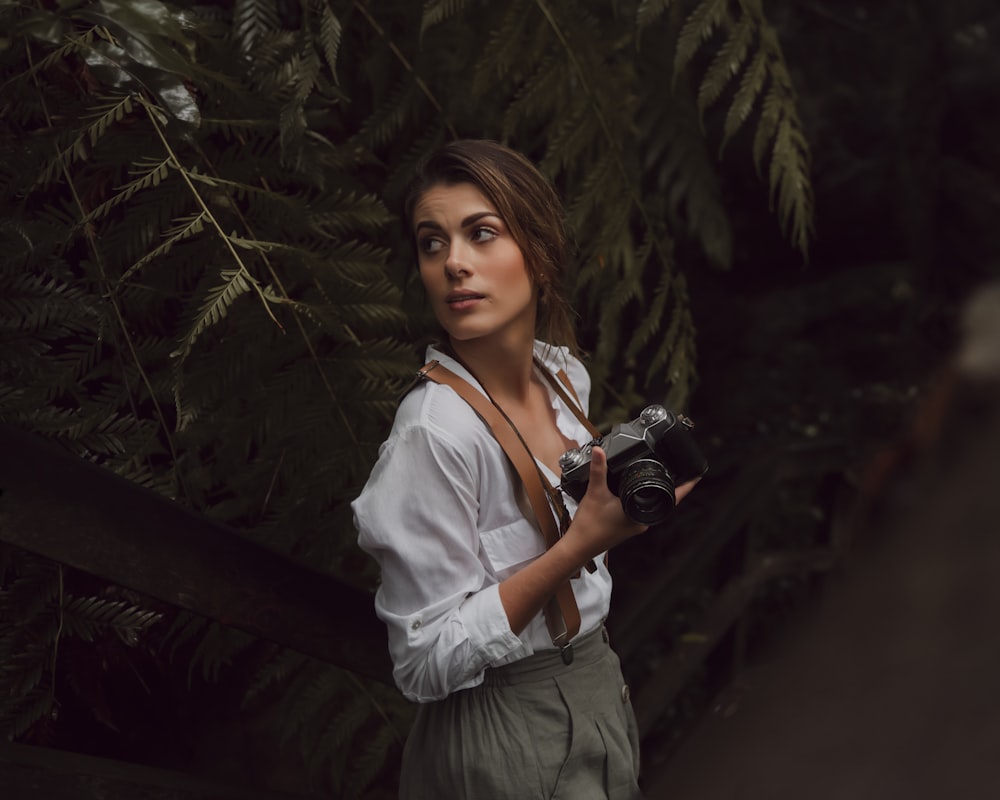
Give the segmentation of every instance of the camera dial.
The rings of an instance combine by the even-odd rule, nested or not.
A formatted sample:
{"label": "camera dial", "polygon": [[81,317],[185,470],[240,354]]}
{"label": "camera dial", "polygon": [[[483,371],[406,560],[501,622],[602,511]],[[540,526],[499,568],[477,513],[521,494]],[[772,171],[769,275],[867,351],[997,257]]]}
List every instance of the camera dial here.
{"label": "camera dial", "polygon": [[559,462],[560,470],[564,473],[577,467],[589,461],[591,446],[589,444],[582,448],[573,448],[563,453],[560,457]]}
{"label": "camera dial", "polygon": [[644,427],[648,427],[667,418],[668,413],[662,405],[649,405],[641,413],[639,417],[639,421]]}

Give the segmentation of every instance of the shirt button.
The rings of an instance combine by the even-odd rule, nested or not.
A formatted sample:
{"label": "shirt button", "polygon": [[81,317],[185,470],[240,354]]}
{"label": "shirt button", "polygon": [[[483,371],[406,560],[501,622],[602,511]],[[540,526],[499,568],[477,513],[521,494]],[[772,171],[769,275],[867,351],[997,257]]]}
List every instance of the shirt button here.
{"label": "shirt button", "polygon": [[419,620],[415,620],[411,625],[411,629],[415,631],[419,629],[421,626],[421,621]]}
{"label": "shirt button", "polygon": [[628,684],[622,686],[621,693],[622,703],[626,704],[630,701],[630,690]]}

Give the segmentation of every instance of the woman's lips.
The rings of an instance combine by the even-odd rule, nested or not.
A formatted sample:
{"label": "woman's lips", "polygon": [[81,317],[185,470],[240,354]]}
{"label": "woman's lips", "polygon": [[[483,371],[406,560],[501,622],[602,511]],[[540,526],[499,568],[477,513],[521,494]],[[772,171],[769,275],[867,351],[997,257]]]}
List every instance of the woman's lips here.
{"label": "woman's lips", "polygon": [[453,310],[460,311],[470,309],[483,299],[482,295],[474,293],[452,293],[445,297],[446,304]]}

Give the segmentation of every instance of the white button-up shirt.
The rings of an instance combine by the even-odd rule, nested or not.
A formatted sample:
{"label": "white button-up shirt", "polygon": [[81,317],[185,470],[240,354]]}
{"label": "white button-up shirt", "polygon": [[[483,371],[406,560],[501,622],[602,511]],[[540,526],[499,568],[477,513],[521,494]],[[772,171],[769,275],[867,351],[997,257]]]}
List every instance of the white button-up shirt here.
{"label": "white button-up shirt", "polygon": [[[379,562],[382,578],[374,600],[377,614],[386,624],[396,684],[408,699],[429,702],[481,683],[487,667],[504,665],[553,646],[541,611],[518,636],[513,633],[499,597],[498,584],[544,552],[544,539],[534,523],[527,497],[516,473],[489,428],[451,388],[428,381],[415,387],[400,403],[389,438],[381,446],[378,459],[362,494],[351,504],[361,547]],[[594,573],[584,570],[571,582],[581,615],[581,635],[601,625],[609,610],[612,581],[601,557]],[[591,381],[582,364],[564,349],[536,343],[535,352],[553,372],[564,368],[586,412]],[[587,430],[545,381],[560,432],[581,445],[591,440]],[[426,353],[481,391],[481,387],[457,361],[431,346]],[[543,473],[555,487],[560,477],[539,461]],[[575,513],[576,503],[566,496],[569,513]]]}

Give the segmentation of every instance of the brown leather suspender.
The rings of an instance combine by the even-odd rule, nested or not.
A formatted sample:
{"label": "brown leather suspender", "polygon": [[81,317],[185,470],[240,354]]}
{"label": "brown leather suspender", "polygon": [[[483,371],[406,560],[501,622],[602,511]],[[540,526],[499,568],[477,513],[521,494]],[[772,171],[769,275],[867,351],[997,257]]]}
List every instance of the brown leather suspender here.
{"label": "brown leather suspender", "polygon": [[[417,374],[417,380],[430,380],[450,387],[472,407],[488,426],[517,472],[524,486],[547,547],[551,547],[560,537],[568,524],[568,515],[560,494],[549,485],[528,447],[512,422],[492,399],[476,390],[465,380],[435,360],[428,363]],[[567,647],[580,628],[580,613],[569,581],[559,587],[544,609],[544,616],[553,644],[563,650],[565,661],[573,657]],[[600,435],[580,409],[578,398],[575,403],[568,397],[566,389],[576,398],[575,392],[565,373],[560,370],[558,381],[537,358],[535,363],[557,393],[593,436]]]}

